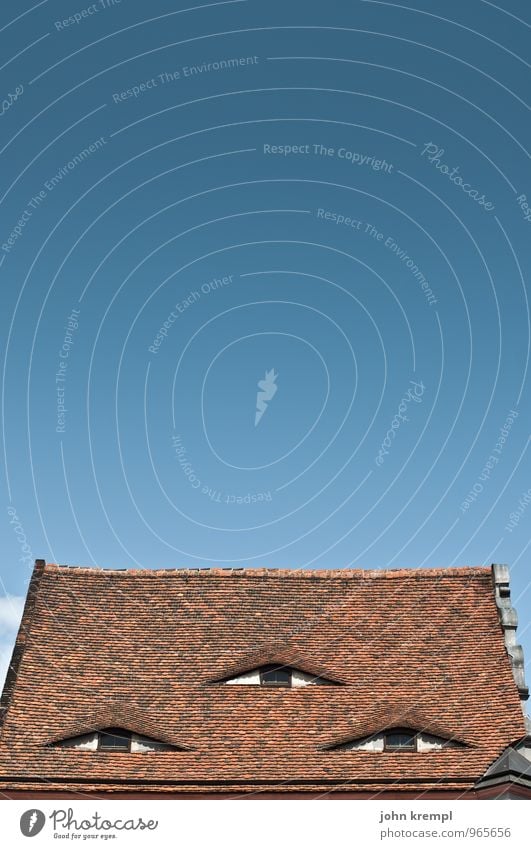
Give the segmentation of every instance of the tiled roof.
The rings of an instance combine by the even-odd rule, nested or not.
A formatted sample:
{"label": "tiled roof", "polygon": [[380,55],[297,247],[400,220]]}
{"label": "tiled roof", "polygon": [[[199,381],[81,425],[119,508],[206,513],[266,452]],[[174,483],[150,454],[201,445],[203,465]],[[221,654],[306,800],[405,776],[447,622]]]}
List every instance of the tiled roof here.
{"label": "tiled roof", "polygon": [[[259,792],[263,790],[418,790],[471,788],[509,744],[526,735],[525,723],[495,599],[492,570],[484,567],[419,570],[106,570],[48,565],[37,562],[4,696],[4,717],[0,739],[0,790],[62,790],[97,791]],[[465,742],[466,746],[427,752],[326,751],[338,741],[364,737],[377,730],[401,724]],[[94,752],[50,747],[51,741],[115,724],[188,750],[144,754]],[[231,671],[280,660],[330,677],[339,686],[265,687],[214,683]]]}

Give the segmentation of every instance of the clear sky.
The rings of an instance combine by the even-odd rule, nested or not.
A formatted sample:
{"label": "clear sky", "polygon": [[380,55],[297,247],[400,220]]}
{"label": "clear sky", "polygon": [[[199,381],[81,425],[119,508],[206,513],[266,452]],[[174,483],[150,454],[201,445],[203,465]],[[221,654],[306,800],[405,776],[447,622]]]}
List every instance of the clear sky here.
{"label": "clear sky", "polygon": [[131,0],[21,0],[0,9],[1,69],[0,280],[3,381],[1,485],[3,500],[0,630],[5,665],[33,559],[112,568],[224,566],[399,568],[508,563],[528,664],[531,659],[529,302],[531,171],[528,149],[530,9],[526,0],[445,2],[336,2],[239,0],[206,4]]}

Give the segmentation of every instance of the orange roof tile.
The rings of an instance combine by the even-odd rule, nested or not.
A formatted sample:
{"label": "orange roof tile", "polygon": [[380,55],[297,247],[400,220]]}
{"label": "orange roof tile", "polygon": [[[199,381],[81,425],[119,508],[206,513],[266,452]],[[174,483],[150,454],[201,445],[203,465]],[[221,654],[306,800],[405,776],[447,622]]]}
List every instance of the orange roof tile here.
{"label": "orange roof tile", "polygon": [[[3,698],[4,714],[0,739],[0,791],[90,788],[100,792],[205,791],[260,792],[260,788],[331,790],[470,788],[509,744],[527,733],[495,597],[491,568],[479,567],[425,570],[274,570],[268,569],[110,570],[49,565],[37,562]],[[364,737],[378,729],[399,723],[451,735],[467,746],[420,753],[326,751],[336,741]],[[292,657],[311,671],[322,670],[341,685],[279,688],[214,684],[230,669],[244,669],[251,659],[263,662]],[[137,754],[53,749],[48,742],[117,723],[188,750]]]}

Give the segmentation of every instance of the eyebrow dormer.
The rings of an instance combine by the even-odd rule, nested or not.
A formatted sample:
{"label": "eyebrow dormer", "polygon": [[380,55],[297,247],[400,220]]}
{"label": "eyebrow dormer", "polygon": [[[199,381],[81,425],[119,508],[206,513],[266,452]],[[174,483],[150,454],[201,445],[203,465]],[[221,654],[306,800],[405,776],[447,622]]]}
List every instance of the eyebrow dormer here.
{"label": "eyebrow dormer", "polygon": [[251,685],[267,687],[285,687],[292,688],[310,685],[334,685],[342,683],[312,672],[278,662],[273,662],[240,672],[234,675],[220,679],[215,683]]}
{"label": "eyebrow dormer", "polygon": [[371,735],[344,741],[327,747],[326,751],[341,751],[388,752],[423,752],[436,751],[448,748],[462,748],[466,745],[457,739],[444,737],[412,728],[402,727],[390,727]]}
{"label": "eyebrow dormer", "polygon": [[87,751],[111,753],[143,753],[152,752],[183,751],[182,748],[154,738],[138,734],[121,727],[108,727],[54,741],[49,745],[55,748],[72,749],[80,751]]}

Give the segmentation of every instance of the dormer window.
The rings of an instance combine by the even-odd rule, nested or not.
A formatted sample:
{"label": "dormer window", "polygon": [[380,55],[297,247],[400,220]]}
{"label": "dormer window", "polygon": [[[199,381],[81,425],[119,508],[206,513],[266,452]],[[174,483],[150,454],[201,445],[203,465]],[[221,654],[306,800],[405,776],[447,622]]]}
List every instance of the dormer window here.
{"label": "dormer window", "polygon": [[329,751],[391,752],[423,752],[436,751],[447,748],[463,747],[465,744],[460,741],[412,729],[395,727],[383,730],[372,735],[344,742],[328,747]]}
{"label": "dormer window", "polygon": [[289,687],[293,686],[292,681],[292,668],[270,664],[260,668],[260,684],[263,686],[284,686]]}
{"label": "dormer window", "polygon": [[98,733],[98,749],[102,751],[130,751],[131,745],[131,733],[126,731],[122,731],[119,729],[107,729]]}
{"label": "dormer window", "polygon": [[98,751],[104,753],[132,753],[176,751],[181,748],[156,739],[137,734],[125,729],[116,727],[111,727],[91,732],[87,734],[79,735],[54,742],[52,746],[68,749],[74,749],[80,751]]}
{"label": "dormer window", "polygon": [[386,751],[415,751],[417,748],[417,735],[414,733],[406,730],[402,731],[398,730],[389,732],[384,735],[384,747]]}
{"label": "dormer window", "polygon": [[342,683],[292,666],[286,665],[281,662],[265,664],[259,667],[243,671],[218,680],[212,683],[255,685],[267,687],[283,687],[292,688],[310,685],[334,685]]}

